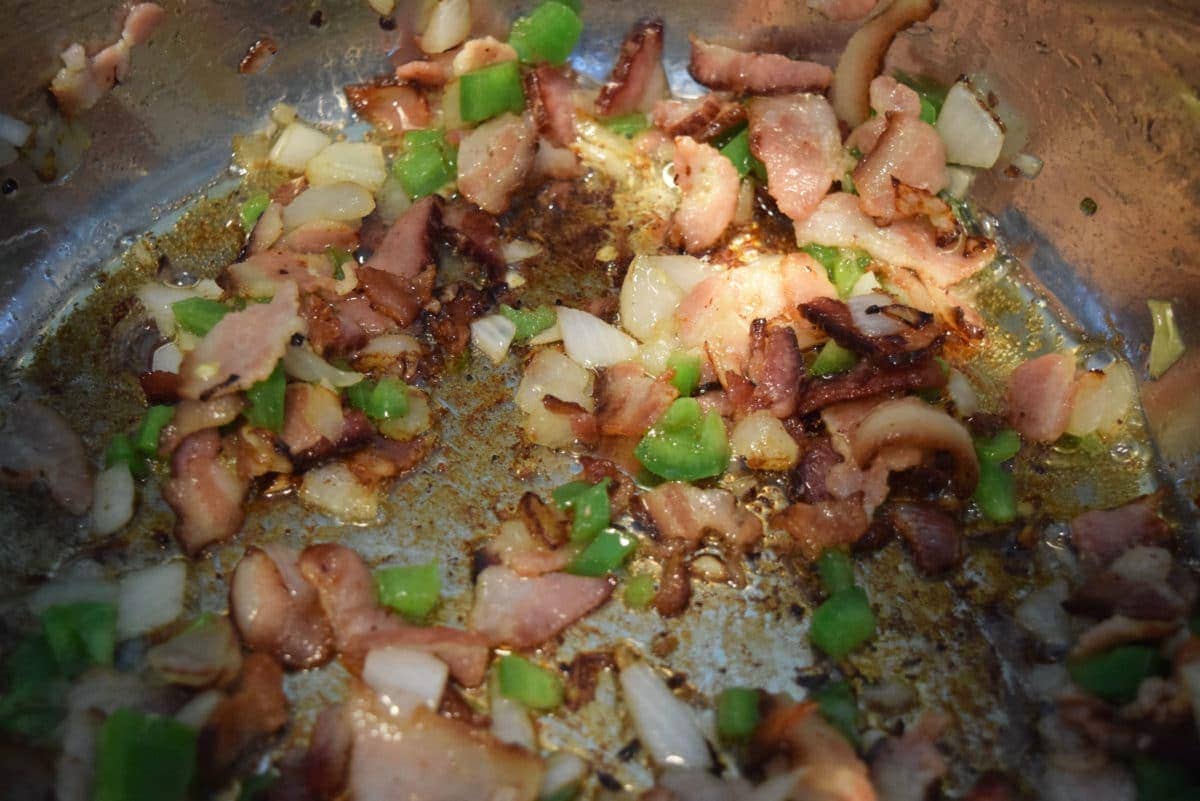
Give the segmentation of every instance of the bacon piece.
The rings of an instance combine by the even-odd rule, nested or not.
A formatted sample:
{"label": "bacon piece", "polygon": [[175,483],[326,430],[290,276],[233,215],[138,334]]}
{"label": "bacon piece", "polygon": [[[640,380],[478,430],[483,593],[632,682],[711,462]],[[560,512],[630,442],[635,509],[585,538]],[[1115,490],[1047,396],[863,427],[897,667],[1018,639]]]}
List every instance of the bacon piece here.
{"label": "bacon piece", "polygon": [[661,61],[663,49],[663,24],[661,19],[641,19],[635,23],[623,41],[616,61],[607,81],[601,88],[596,101],[597,112],[602,116],[619,116],[639,111],[649,113],[655,104],[667,91],[668,85]]}
{"label": "bacon piece", "polygon": [[656,378],[650,375],[638,364],[631,362],[622,362],[607,369],[601,374],[597,384],[596,393],[598,399],[597,414],[600,433],[608,435],[641,437],[679,395],[678,391],[671,383],[667,374]]}
{"label": "bacon piece", "polygon": [[742,553],[752,550],[762,538],[762,521],[738,503],[736,497],[730,491],[719,489],[701,489],[683,482],[672,481],[663,483],[640,496],[661,537],[670,540],[683,540],[697,547],[707,533],[715,534],[724,546],[732,551]]}
{"label": "bacon piece", "polygon": [[236,419],[245,404],[240,396],[231,395],[208,401],[185,400],[177,404],[171,421],[162,429],[159,440],[158,454],[162,457],[168,457],[184,439],[197,431],[224,426]]}
{"label": "bacon piece", "polygon": [[191,435],[182,441],[172,456],[170,479],[163,486],[162,494],[177,516],[174,534],[187,554],[193,556],[212,543],[226,540],[238,531],[244,518],[243,501],[249,489],[248,483],[221,459],[221,439],[216,429],[209,428]]}
{"label": "bacon piece", "polygon": [[892,114],[888,119],[886,128],[869,154],[860,161],[853,173],[854,185],[859,194],[859,207],[879,224],[888,224],[901,216],[897,209],[897,182],[935,195],[947,185],[945,148],[940,136],[932,126],[918,118],[903,114]]}
{"label": "bacon piece", "polygon": [[236,455],[238,477],[245,481],[274,473],[292,473],[291,461],[281,453],[284,449],[275,437],[274,433],[264,429],[254,428],[247,424],[242,427],[232,439],[232,450]]}
{"label": "bacon piece", "polygon": [[667,618],[677,616],[687,609],[692,593],[689,565],[689,560],[694,547],[692,543],[680,539],[666,542],[665,554],[662,558],[662,567],[659,579],[659,585],[653,601],[656,611],[662,616]]}
{"label": "bacon piece", "polygon": [[470,341],[470,323],[485,312],[490,306],[488,299],[478,290],[468,285],[452,285],[444,291],[451,296],[442,300],[440,311],[427,320],[427,329],[447,357],[457,356],[466,349]]}
{"label": "bacon piece", "polygon": [[73,515],[82,515],[92,506],[93,484],[90,467],[80,438],[60,413],[39,402],[23,398],[8,407],[0,434],[0,483],[18,487],[26,487],[37,481],[45,484],[55,502]]}
{"label": "bacon piece", "polygon": [[180,376],[176,373],[159,370],[154,370],[139,374],[138,380],[148,403],[155,404],[175,404],[179,399]]}
{"label": "bacon piece", "polygon": [[718,378],[723,378],[727,374],[743,374],[750,355],[752,320],[759,319],[786,325],[795,332],[799,346],[808,347],[822,340],[820,333],[798,313],[799,305],[816,297],[837,295],[823,267],[806,254],[790,254],[781,258],[768,257],[746,266],[729,270],[713,276],[696,285],[680,303],[676,312],[676,324],[681,343],[687,348],[703,348]]}
{"label": "bacon piece", "polygon": [[801,313],[810,321],[822,329],[841,346],[872,359],[894,365],[907,363],[927,357],[929,350],[936,347],[945,338],[945,329],[936,323],[932,315],[891,301],[890,297],[880,294],[854,297],[845,302],[829,297],[818,298],[801,305]]}
{"label": "bacon piece", "polygon": [[439,626],[428,627],[412,626],[378,605],[374,581],[368,568],[357,553],[345,546],[326,543],[306,547],[299,559],[300,572],[316,589],[321,605],[332,627],[336,644],[343,660],[351,670],[358,671],[369,649],[395,645],[427,651],[446,661],[455,679],[466,686],[476,686],[484,679],[489,655],[485,639],[477,633]]}
{"label": "bacon piece", "polygon": [[180,369],[182,380],[180,393],[184,398],[205,400],[243,390],[268,377],[284,354],[293,335],[304,331],[304,321],[299,316],[299,301],[297,287],[290,282],[282,284],[269,304],[251,304],[245,310],[227,313],[183,359]]}
{"label": "bacon piece", "polygon": [[579,551],[576,547],[562,547],[566,541],[566,520],[532,493],[525,493],[518,506],[519,517],[502,522],[496,535],[487,542],[486,546],[475,554],[476,564],[481,570],[492,565],[505,565],[522,576],[529,577],[563,571]]}
{"label": "bacon piece", "polygon": [[958,564],[962,558],[962,534],[958,523],[953,517],[931,505],[912,503],[897,503],[888,507],[888,522],[907,542],[918,569],[927,574],[936,574],[947,570]]}
{"label": "bacon piece", "polygon": [[[314,220],[302,224],[282,237],[279,243],[281,247],[301,254],[325,254],[332,247],[352,253],[359,248],[359,234],[357,228],[344,222],[324,220]],[[332,260],[328,274],[332,276]]]}
{"label": "bacon piece", "polygon": [[562,70],[543,63],[525,75],[525,87],[533,120],[540,135],[556,147],[566,147],[576,139],[575,114],[572,96],[573,84]]}
{"label": "bacon piece", "polygon": [[[992,261],[995,255],[994,243],[966,237],[949,249],[940,248],[936,240],[936,232],[927,221],[918,219],[901,220],[881,229],[862,212],[854,195],[836,192],[821,200],[815,212],[806,220],[796,225],[796,240],[801,245],[813,242],[831,246],[862,248],[878,259],[895,267],[910,267],[934,289],[945,289],[977,272]],[[938,311],[923,306],[910,297],[908,302],[926,311]]]}
{"label": "bacon piece", "polygon": [[493,65],[518,60],[518,53],[512,46],[491,36],[485,36],[480,38],[471,39],[464,43],[459,51],[454,55],[451,66],[456,77]]}
{"label": "bacon piece", "polygon": [[1158,642],[1170,636],[1179,629],[1179,621],[1147,620],[1140,620],[1116,614],[1089,628],[1080,635],[1071,653],[1073,658],[1081,658],[1108,650],[1121,645],[1139,642]]}
{"label": "bacon piece", "polygon": [[1057,353],[1049,353],[1022,363],[1011,374],[1007,382],[1008,421],[1023,437],[1040,442],[1053,442],[1063,434],[1069,421],[1074,390],[1075,363],[1073,356]]}
{"label": "bacon piece", "polygon": [[400,442],[384,436],[378,436],[366,447],[351,454],[346,460],[346,464],[359,480],[366,484],[376,484],[381,481],[398,476],[412,469],[427,457],[438,441],[435,435],[427,433],[412,439]]}
{"label": "bacon piece", "polygon": [[934,787],[946,773],[948,769],[946,761],[936,747],[936,741],[948,726],[949,720],[943,716],[927,712],[900,737],[889,737],[879,746],[871,761],[871,778],[880,801],[922,801],[929,797]]}
{"label": "bacon piece", "polygon": [[412,324],[432,298],[432,292],[436,269],[430,267],[412,279],[402,278],[392,273],[364,266],[357,271],[359,285],[368,301],[372,310],[389,318],[402,328]]}
{"label": "bacon piece", "polygon": [[461,200],[447,205],[443,214],[444,229],[449,241],[461,254],[477,261],[486,269],[491,283],[503,282],[507,270],[499,224],[494,216],[469,203]]}
{"label": "bacon piece", "polygon": [[388,230],[381,244],[363,266],[388,273],[402,279],[415,280],[430,267],[436,264],[435,243],[442,219],[440,198],[431,195],[416,202],[397,219]]}
{"label": "bacon piece", "polygon": [[1170,529],[1158,513],[1159,495],[1146,495],[1120,507],[1103,510],[1092,510],[1079,515],[1070,521],[1070,539],[1075,548],[1085,560],[1097,565],[1106,565],[1134,546],[1141,545],[1162,545],[1170,542]]}
{"label": "bacon piece", "polygon": [[147,41],[165,18],[167,12],[155,3],[140,3],[132,7],[125,19],[120,39],[89,57],[81,44],[73,43],[61,55],[64,65],[55,76],[50,86],[60,110],[67,116],[75,116],[92,107],[117,84],[128,79],[132,48]]}
{"label": "bacon piece", "polygon": [[410,130],[428,128],[432,117],[429,106],[422,92],[408,86],[384,84],[373,82],[347,85],[343,89],[353,111],[362,119],[386,133],[397,134]]}
{"label": "bacon piece", "polygon": [[809,561],[815,561],[825,549],[855,544],[866,532],[870,521],[865,512],[860,498],[852,497],[848,499],[824,500],[813,503],[794,503],[771,517],[771,524],[786,531],[791,535],[803,557]]}
{"label": "bacon piece", "polygon": [[944,387],[948,378],[933,358],[926,357],[909,364],[897,366],[879,365],[868,362],[861,362],[847,372],[826,378],[812,377],[802,385],[796,407],[796,413],[802,416],[838,403],[918,390]]}
{"label": "bacon piece", "polygon": [[564,400],[548,394],[542,397],[542,405],[550,413],[563,416],[567,418],[574,437],[581,442],[587,444],[595,444],[599,436],[599,430],[597,416],[578,403]]}
{"label": "bacon piece", "polygon": [[829,19],[837,21],[846,21],[862,19],[868,15],[877,5],[880,0],[807,0],[807,6]]}
{"label": "bacon piece", "polygon": [[288,384],[286,392],[284,425],[280,437],[293,457],[317,447],[321,442],[334,443],[340,439],[346,421],[339,396],[334,392],[319,385],[300,382]]}
{"label": "bacon piece", "polygon": [[835,180],[842,176],[842,145],[837,120],[828,102],[820,95],[792,95],[772,98],[753,98],[748,105],[750,147],[753,155],[763,162],[767,172],[767,189],[782,213],[798,223],[808,219],[817,208]]}
{"label": "bacon piece", "polygon": [[765,320],[760,318],[752,321],[750,335],[750,348],[747,366],[747,376],[754,385],[753,396],[750,405],[753,409],[768,409],[773,416],[782,419],[790,418],[795,410],[801,383],[805,373],[803,360],[794,331],[786,326],[768,326]]}
{"label": "bacon piece", "polygon": [[252,43],[239,63],[238,70],[240,74],[256,74],[266,69],[279,48],[275,40],[269,37],[262,37]]}
{"label": "bacon piece", "polygon": [[421,706],[410,715],[396,717],[381,709],[375,700],[360,690],[348,703],[322,711],[306,761],[309,789],[319,798],[351,797],[359,801],[461,801],[465,799],[504,799],[508,801],[535,801],[544,771],[542,759],[520,747],[499,742],[488,730],[474,727],[462,721],[449,719]]}
{"label": "bacon piece", "polygon": [[512,194],[523,184],[533,165],[537,137],[529,117],[507,113],[480,125],[464,136],[459,146],[458,163],[458,188],[462,196],[484,210],[493,214],[500,214],[508,209]]}
{"label": "bacon piece", "polygon": [[494,646],[502,645],[518,649],[540,646],[607,600],[615,585],[610,579],[579,576],[562,573],[549,573],[534,578],[524,577],[504,566],[492,566],[478,575],[469,625],[471,630],[480,633]]}
{"label": "bacon piece", "polygon": [[401,82],[428,88],[438,88],[443,86],[453,78],[452,66],[453,55],[448,53],[425,60],[413,60],[397,66],[394,72],[396,79]]}
{"label": "bacon piece", "polygon": [[739,176],[731,161],[710,145],[699,143],[689,137],[675,138],[675,179],[681,191],[680,203],[672,218],[672,231],[689,253],[700,253],[715,245],[734,218],[739,193]]}
{"label": "bacon piece", "polygon": [[846,148],[857,148],[864,154],[869,154],[873,149],[887,127],[890,116],[899,115],[918,118],[921,110],[921,100],[916,91],[885,74],[872,79],[869,91],[870,105],[875,114],[853,130],[844,143]]}
{"label": "bacon piece", "polygon": [[1017,801],[1019,796],[1012,780],[1003,774],[989,770],[980,777],[964,797],[964,801]]}
{"label": "bacon piece", "polygon": [[230,586],[230,613],[246,646],[252,650],[267,653],[290,669],[306,669],[322,665],[333,657],[333,634],[314,587],[301,575],[298,565],[299,554],[284,544],[270,543],[261,547],[251,546],[237,565]]}
{"label": "bacon piece", "polygon": [[253,298],[272,297],[287,284],[293,284],[300,290],[307,293],[318,292],[334,294],[338,283],[333,277],[333,264],[322,248],[318,255],[304,255],[293,250],[271,249],[254,253],[244,260],[228,266],[225,271],[230,287],[240,296]]}
{"label": "bacon piece", "polygon": [[234,687],[213,709],[200,731],[197,742],[197,756],[201,774],[212,780],[224,779],[239,759],[258,743],[284,727],[288,720],[288,702],[283,689],[283,674],[278,664],[265,654],[253,653],[244,658],[241,672]]}
{"label": "bacon piece", "polygon": [[691,53],[688,69],[689,73],[697,82],[710,88],[757,95],[790,94],[804,92],[821,92],[831,84],[833,71],[825,65],[792,59],[780,54],[745,52],[707,42],[693,35],[690,39]]}
{"label": "bacon piece", "polygon": [[1171,553],[1164,548],[1135,546],[1116,558],[1106,570],[1092,574],[1063,603],[1063,607],[1073,614],[1102,618],[1115,614],[1137,619],[1174,620],[1184,615],[1196,599],[1197,591],[1196,582],[1187,571],[1174,565]]}
{"label": "bacon piece", "polygon": [[763,765],[778,755],[786,758],[791,768],[802,768],[795,797],[817,799],[824,801],[875,801],[876,796],[868,777],[868,768],[857,756],[852,745],[821,716],[815,703],[807,701],[793,704],[775,703],[755,730],[751,743],[750,759],[753,764]]}
{"label": "bacon piece", "polygon": [[842,457],[832,448],[828,437],[822,437],[809,443],[796,467],[789,473],[788,494],[789,499],[794,502],[815,503],[833,498],[826,485],[826,478],[830,470],[842,461]]}
{"label": "bacon piece", "polygon": [[746,110],[744,105],[736,101],[724,99],[712,92],[698,99],[682,100],[671,99],[659,101],[650,116],[654,125],[672,138],[686,136],[700,142],[706,142],[737,126],[746,119]]}

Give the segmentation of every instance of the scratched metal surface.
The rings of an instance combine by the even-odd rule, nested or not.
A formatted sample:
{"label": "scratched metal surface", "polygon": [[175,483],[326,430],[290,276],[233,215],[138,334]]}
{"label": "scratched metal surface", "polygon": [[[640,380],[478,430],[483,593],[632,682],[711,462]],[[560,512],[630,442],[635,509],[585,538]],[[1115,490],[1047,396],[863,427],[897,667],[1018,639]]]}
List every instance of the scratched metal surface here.
{"label": "scratched metal surface", "polygon": [[[1194,88],[1200,81],[1200,56],[1188,45],[1200,30],[1196,7],[1187,3],[1124,4],[1027,0],[1019,4],[947,3],[928,25],[901,38],[892,61],[949,80],[961,72],[985,69],[1035,122],[1029,149],[1048,160],[1038,181],[989,177],[978,186],[980,201],[998,215],[1014,252],[1074,320],[1062,327],[1053,302],[1036,312],[1069,340],[1091,333],[1141,367],[1149,331],[1141,306],[1147,296],[1176,298],[1189,342],[1200,342],[1199,178],[1191,167],[1200,149]],[[216,269],[235,247],[220,200],[177,225],[177,217],[201,196],[228,192],[229,138],[261,126],[272,103],[286,99],[308,118],[336,124],[348,118],[340,86],[387,70],[387,55],[403,41],[408,23],[400,11],[396,30],[384,30],[363,3],[167,1],[172,19],[148,48],[135,54],[134,78],[85,118],[94,144],[74,175],[45,186],[21,167],[0,169],[21,188],[0,200],[0,352],[10,398],[33,346],[44,344],[67,299],[120,291],[121,281],[96,279],[117,269],[152,274],[158,253],[191,254],[197,271]],[[524,490],[552,487],[571,471],[572,461],[522,444],[510,399],[519,365],[512,359],[499,371],[477,360],[434,386],[441,447],[428,462],[396,486],[377,525],[344,526],[285,501],[257,503],[241,536],[195,565],[192,609],[224,609],[227,577],[249,541],[281,538],[298,545],[335,538],[377,563],[440,559],[447,592],[440,619],[461,624],[469,604],[470,542],[489,533],[498,509],[513,504]],[[919,703],[956,714],[951,746],[957,765],[1020,771],[1030,757],[1029,716],[1008,660],[1020,645],[1002,615],[1018,583],[1045,568],[1037,561],[1003,552],[979,542],[961,574],[948,582],[921,579],[895,544],[863,566],[885,636],[852,663],[851,676],[860,687],[897,677],[915,687]],[[576,627],[547,659],[567,660],[581,650],[622,642],[685,676],[685,691],[710,697],[723,685],[746,684],[801,695],[814,679],[806,635],[813,588],[768,547],[747,587],[701,586],[688,613],[673,622],[614,603]],[[153,497],[145,497],[131,531],[113,543],[91,544],[80,524],[47,509],[44,501],[2,492],[0,499],[0,590],[10,611],[29,584],[84,558],[115,571],[171,557],[170,517]],[[662,10],[668,21],[668,67],[677,92],[695,89],[685,74],[687,32],[789,50],[832,63],[850,27],[820,22],[795,1],[755,0],[744,3],[641,4],[638,11]],[[37,383],[82,428],[90,453],[134,418],[134,387],[111,379],[110,328],[100,316],[56,343],[56,358],[35,362]],[[47,14],[48,3],[11,2],[8,38],[20,31],[23,46],[0,48],[0,110],[33,120],[49,112],[41,88],[56,68],[55,53],[71,34],[105,36],[112,32],[113,10],[103,3],[63,4],[62,14]],[[632,735],[607,681],[597,702],[576,715],[555,715],[540,723],[545,744],[573,746],[634,787],[650,776],[641,758],[621,763],[613,755]],[[602,282],[579,243],[553,235],[531,291],[582,296]],[[635,14],[625,3],[586,2],[587,37],[572,63],[597,79],[606,72],[622,32]],[[337,696],[345,675],[330,668],[289,678],[299,708],[291,736],[301,737],[315,708]],[[1181,489],[1181,504],[1195,496],[1195,450],[1184,447],[1158,474]],[[267,71],[239,76],[235,66],[251,42],[267,34],[282,46]],[[1150,453],[1136,452],[1125,495],[1154,484]],[[1089,219],[1077,212],[1082,195],[1095,196],[1101,212]],[[1185,364],[1183,387],[1199,385],[1200,359]],[[1153,59],[1139,59],[1135,41],[1153,44]],[[517,4],[500,3],[492,19],[504,19]],[[871,726],[894,724],[896,716],[872,715]],[[1130,96],[1131,81],[1151,98]],[[319,8],[326,23],[309,23]],[[1012,354],[1029,344],[1015,339]]]}

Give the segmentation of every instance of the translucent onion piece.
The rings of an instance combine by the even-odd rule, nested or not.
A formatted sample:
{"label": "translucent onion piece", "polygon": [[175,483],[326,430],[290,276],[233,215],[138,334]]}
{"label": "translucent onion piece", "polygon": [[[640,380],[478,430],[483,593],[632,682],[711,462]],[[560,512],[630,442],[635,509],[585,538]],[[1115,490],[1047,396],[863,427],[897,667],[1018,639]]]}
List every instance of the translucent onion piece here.
{"label": "translucent onion piece", "polygon": [[135,499],[135,483],[127,463],[120,462],[96,474],[94,482],[93,503],[91,513],[91,526],[94,533],[103,536],[115,533],[125,526],[133,516]]}
{"label": "translucent onion piece", "polygon": [[187,564],[180,559],[126,574],[119,581],[117,604],[118,608],[117,633],[122,640],[150,632],[174,621],[182,614],[187,577]]}

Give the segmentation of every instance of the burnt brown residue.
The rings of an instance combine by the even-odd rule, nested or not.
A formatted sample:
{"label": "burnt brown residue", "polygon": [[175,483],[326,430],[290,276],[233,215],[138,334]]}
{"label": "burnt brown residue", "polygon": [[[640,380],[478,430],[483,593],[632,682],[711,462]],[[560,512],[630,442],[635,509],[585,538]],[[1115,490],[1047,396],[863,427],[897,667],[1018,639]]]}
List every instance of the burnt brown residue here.
{"label": "burnt brown residue", "polygon": [[612,653],[605,651],[596,651],[578,654],[567,668],[566,703],[569,709],[575,711],[593,700],[600,675],[605,670],[615,669],[616,663]]}
{"label": "burnt brown residue", "polygon": [[269,64],[271,59],[278,51],[278,45],[271,37],[262,37],[254,42],[249,48],[239,64],[238,71],[243,74],[255,74],[265,69]]}

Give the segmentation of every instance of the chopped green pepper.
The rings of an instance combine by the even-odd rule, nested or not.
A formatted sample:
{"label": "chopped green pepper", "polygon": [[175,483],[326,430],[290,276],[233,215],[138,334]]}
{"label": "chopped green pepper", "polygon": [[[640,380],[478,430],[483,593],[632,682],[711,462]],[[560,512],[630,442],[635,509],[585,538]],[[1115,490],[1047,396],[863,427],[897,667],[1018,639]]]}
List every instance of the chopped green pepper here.
{"label": "chopped green pepper", "polygon": [[853,692],[847,681],[829,682],[813,696],[823,717],[843,734],[849,742],[856,746],[859,744],[858,723],[858,710]]}
{"label": "chopped green pepper", "polygon": [[502,695],[517,701],[531,709],[542,711],[550,710],[560,705],[564,695],[563,682],[558,674],[534,664],[520,656],[510,653],[500,659],[498,667],[499,688]]}
{"label": "chopped green pepper", "polygon": [[875,634],[876,622],[865,591],[858,587],[851,587],[834,594],[818,607],[813,617],[809,636],[815,645],[835,660],[840,660],[863,644]]}
{"label": "chopped green pepper", "polygon": [[147,714],[130,709],[120,709],[108,717],[99,732],[96,756],[96,771],[94,801],[181,801],[186,798],[195,767],[197,734],[193,729],[169,717]]}
{"label": "chopped green pepper", "polygon": [[410,130],[404,134],[401,153],[393,161],[392,172],[410,199],[415,200],[434,193],[456,177],[455,153],[446,141],[442,130]]}
{"label": "chopped green pepper", "polygon": [[824,590],[829,596],[854,586],[854,571],[853,564],[848,554],[841,550],[833,548],[828,548],[822,552],[817,562],[818,571]]}
{"label": "chopped green pepper", "polygon": [[1165,373],[1184,353],[1185,345],[1178,327],[1171,302],[1151,299],[1147,301],[1152,317],[1153,331],[1148,368],[1150,375],[1156,379]]}
{"label": "chopped green pepper", "polygon": [[751,151],[749,144],[748,128],[743,126],[740,130],[719,148],[719,152],[731,161],[741,178],[745,178],[753,170],[756,163],[761,164]]}
{"label": "chopped green pepper", "polygon": [[848,371],[857,363],[858,358],[854,352],[840,346],[834,340],[829,340],[824,345],[809,369],[809,374],[816,377],[832,375]]}
{"label": "chopped green pepper", "polygon": [[982,438],[975,440],[975,447],[978,458],[999,463],[1010,460],[1016,456],[1020,449],[1021,443],[1019,435],[1015,430],[1005,429],[1000,431],[991,438]]}
{"label": "chopped green pepper", "polygon": [[513,23],[508,43],[516,50],[521,61],[526,63],[547,62],[560,65],[567,60],[578,41],[583,27],[582,21],[576,11],[564,4],[552,1],[544,3],[527,16],[519,18]]}
{"label": "chopped green pepper", "polygon": [[667,359],[667,367],[675,372],[671,381],[681,397],[692,396],[698,387],[701,373],[701,359],[696,355],[684,352],[675,352]]}
{"label": "chopped green pepper", "polygon": [[562,786],[558,788],[546,795],[539,796],[539,801],[573,801],[578,795],[581,788],[580,782],[576,781]]}
{"label": "chopped green pepper", "polygon": [[631,139],[639,133],[650,128],[649,120],[645,114],[638,112],[634,112],[629,114],[612,117],[602,120],[603,125],[614,132]]}
{"label": "chopped green pepper", "polygon": [[70,679],[92,665],[112,665],[116,640],[117,611],[114,604],[97,602],[76,602],[49,607],[41,616],[44,635],[61,673]]}
{"label": "chopped green pepper", "polygon": [[199,336],[205,336],[230,311],[229,307],[214,300],[198,297],[192,297],[173,303],[172,308],[177,324],[189,332]]}
{"label": "chopped green pepper", "polygon": [[66,687],[53,651],[44,634],[39,634],[26,637],[6,655],[5,668],[7,691],[0,699],[0,730],[37,741],[45,740],[53,733],[63,715],[63,703],[66,693]]}
{"label": "chopped green pepper", "polygon": [[619,568],[636,549],[637,543],[635,538],[617,529],[608,528],[596,535],[589,545],[570,562],[566,569],[568,573],[581,576],[598,577],[603,576]]}
{"label": "chopped green pepper", "polygon": [[349,252],[341,248],[330,246],[325,250],[332,262],[334,267],[333,278],[338,281],[345,280],[345,272],[343,268],[345,264],[353,259],[353,255]]}
{"label": "chopped green pepper", "polygon": [[573,481],[554,490],[552,496],[559,509],[572,511],[572,528],[570,538],[575,543],[588,542],[609,525],[612,514],[607,490],[612,480],[605,478],[593,485],[583,481]]}
{"label": "chopped green pepper", "polygon": [[893,75],[898,82],[907,86],[917,92],[921,102],[920,118],[925,122],[931,125],[935,124],[949,89],[930,77],[918,75],[912,75],[900,70],[896,70]]}
{"label": "chopped green pepper", "polygon": [[623,593],[624,602],[633,609],[646,609],[654,598],[656,591],[654,578],[649,574],[643,573],[631,576],[627,579]]}
{"label": "chopped green pepper", "polygon": [[489,119],[505,112],[520,112],[524,109],[525,101],[518,61],[509,61],[491,65],[465,74],[460,79],[460,115],[465,122],[478,122]]}
{"label": "chopped green pepper", "polygon": [[1068,663],[1068,670],[1072,680],[1079,686],[1100,698],[1120,704],[1128,703],[1136,697],[1138,688],[1143,680],[1151,676],[1163,674],[1168,664],[1155,647],[1138,644],[1116,646],[1109,650]]}
{"label": "chopped green pepper", "polygon": [[268,378],[254,384],[246,392],[248,403],[244,416],[251,425],[277,432],[281,431],[284,423],[286,390],[286,377],[281,359]]}
{"label": "chopped green pepper", "polygon": [[280,777],[280,773],[276,770],[272,769],[265,772],[253,774],[241,780],[239,791],[236,801],[254,801],[273,785]]}
{"label": "chopped green pepper", "polygon": [[347,388],[346,393],[348,402],[374,420],[381,420],[404,417],[408,412],[407,385],[395,376],[386,376],[375,383],[363,380]]}
{"label": "chopped green pepper", "polygon": [[133,446],[136,451],[147,456],[152,456],[157,453],[161,431],[172,419],[174,415],[174,407],[165,405],[156,405],[149,408],[133,438]]}
{"label": "chopped green pepper", "polygon": [[425,619],[438,603],[441,589],[440,574],[436,562],[432,561],[422,565],[387,567],[375,572],[375,581],[380,603],[398,611],[410,620],[419,621]]}
{"label": "chopped green pepper", "polygon": [[748,740],[753,733],[759,722],[761,716],[759,707],[761,698],[760,690],[744,687],[730,687],[722,691],[718,697],[717,706],[717,731],[722,740],[735,742]]}
{"label": "chopped green pepper", "polygon": [[1138,801],[1198,801],[1200,797],[1200,786],[1195,775],[1184,766],[1168,761],[1139,754],[1133,758],[1132,765]]}
{"label": "chopped green pepper", "polygon": [[974,499],[987,519],[999,523],[1007,523],[1015,519],[1017,512],[1015,484],[1012,474],[1003,467],[1003,463],[1015,457],[1021,446],[1019,435],[1011,429],[1006,429],[989,438],[975,440],[975,448],[979,464],[979,480],[973,494]]}
{"label": "chopped green pepper", "polygon": [[534,308],[515,308],[503,303],[500,307],[500,313],[517,327],[514,339],[518,341],[527,340],[552,327],[558,318],[553,307],[545,305]]}
{"label": "chopped green pepper", "polygon": [[731,454],[724,423],[716,409],[705,412],[695,398],[678,398],[672,404],[635,447],[634,453],[639,462],[654,474],[669,480],[692,481],[721,474],[727,467]]}
{"label": "chopped green pepper", "polygon": [[870,255],[855,249],[825,246],[814,243],[808,243],[801,250],[811,256],[825,267],[829,278],[837,290],[839,297],[844,298],[849,296],[855,285],[865,272],[871,262]]}
{"label": "chopped green pepper", "polygon": [[134,478],[144,478],[149,471],[144,457],[135,450],[133,443],[129,436],[123,433],[115,436],[105,450],[104,459],[104,466],[108,468],[120,463],[126,464]]}
{"label": "chopped green pepper", "polygon": [[253,194],[242,203],[239,210],[240,218],[243,229],[248,232],[252,230],[256,223],[270,203],[270,195],[265,191],[260,191]]}

